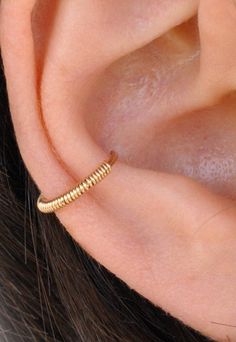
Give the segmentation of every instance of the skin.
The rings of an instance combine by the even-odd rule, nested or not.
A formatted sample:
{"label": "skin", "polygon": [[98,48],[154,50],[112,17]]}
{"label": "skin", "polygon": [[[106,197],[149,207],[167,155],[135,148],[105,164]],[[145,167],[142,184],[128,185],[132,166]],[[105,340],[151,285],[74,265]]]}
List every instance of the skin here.
{"label": "skin", "polygon": [[20,150],[27,167],[39,188],[49,199],[61,194],[90,172],[105,158],[110,149],[118,150],[120,157],[110,176],[80,200],[57,212],[57,216],[75,240],[92,256],[139,293],[197,330],[219,341],[236,340],[236,272],[236,228],[235,183],[236,121],[235,117],[236,99],[236,6],[233,0],[139,0],[139,7],[136,0],[108,1],[66,1],[2,0],[0,11],[0,38],[13,121]]}

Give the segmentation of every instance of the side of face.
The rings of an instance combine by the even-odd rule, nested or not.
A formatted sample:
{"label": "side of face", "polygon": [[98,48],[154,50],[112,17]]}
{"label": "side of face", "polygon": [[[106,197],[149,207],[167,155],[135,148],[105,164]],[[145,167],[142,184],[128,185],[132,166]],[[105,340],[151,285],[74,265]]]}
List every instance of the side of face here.
{"label": "side of face", "polygon": [[119,159],[109,176],[81,199],[58,211],[56,215],[74,239],[93,257],[140,294],[198,331],[217,340],[236,340],[236,271],[236,166],[236,3],[232,0],[132,0],[110,1],[2,0],[0,10],[0,41],[14,127],[21,154],[31,175],[46,198],[51,199],[66,191],[91,172],[113,149],[119,153]]}

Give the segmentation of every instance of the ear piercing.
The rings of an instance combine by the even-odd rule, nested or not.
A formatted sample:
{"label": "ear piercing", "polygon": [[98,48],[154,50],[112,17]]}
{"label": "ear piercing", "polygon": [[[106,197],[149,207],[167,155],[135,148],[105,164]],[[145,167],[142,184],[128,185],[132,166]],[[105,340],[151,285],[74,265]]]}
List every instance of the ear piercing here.
{"label": "ear piercing", "polygon": [[41,193],[37,201],[37,206],[39,210],[43,213],[52,213],[59,209],[64,207],[71,203],[77,199],[84,194],[93,187],[100,182],[111,172],[113,164],[115,163],[118,157],[117,153],[111,150],[109,160],[103,162],[87,177],[73,188],[67,192],[56,198],[51,200],[46,200]]}

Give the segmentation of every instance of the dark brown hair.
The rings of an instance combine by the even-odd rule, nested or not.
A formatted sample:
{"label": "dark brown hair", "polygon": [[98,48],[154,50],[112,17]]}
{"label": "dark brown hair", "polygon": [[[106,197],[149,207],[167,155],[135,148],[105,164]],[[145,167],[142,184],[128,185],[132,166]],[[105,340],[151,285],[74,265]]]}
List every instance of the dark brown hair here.
{"label": "dark brown hair", "polygon": [[54,215],[42,215],[35,208],[38,191],[26,169],[20,156],[15,139],[8,106],[5,79],[1,69],[0,80],[1,91],[0,98],[0,111],[1,115],[0,124],[0,341],[58,341],[75,342],[80,341],[93,342],[132,341],[136,342],[167,341],[208,341],[201,336],[143,298],[90,257],[79,245],[74,242]]}

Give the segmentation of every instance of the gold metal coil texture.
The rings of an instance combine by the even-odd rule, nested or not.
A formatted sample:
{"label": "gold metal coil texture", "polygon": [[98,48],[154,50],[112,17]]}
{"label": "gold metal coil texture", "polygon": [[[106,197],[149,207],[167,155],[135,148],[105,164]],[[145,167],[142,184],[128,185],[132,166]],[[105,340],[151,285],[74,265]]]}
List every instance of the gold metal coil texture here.
{"label": "gold metal coil texture", "polygon": [[112,170],[112,166],[116,161],[118,156],[115,151],[111,151],[110,159],[108,161],[104,161],[100,166],[87,177],[78,184],[72,189],[60,196],[54,199],[49,201],[45,199],[40,195],[37,201],[37,206],[40,211],[45,214],[53,212],[68,205],[80,197],[104,179]]}

